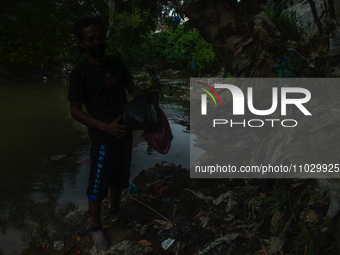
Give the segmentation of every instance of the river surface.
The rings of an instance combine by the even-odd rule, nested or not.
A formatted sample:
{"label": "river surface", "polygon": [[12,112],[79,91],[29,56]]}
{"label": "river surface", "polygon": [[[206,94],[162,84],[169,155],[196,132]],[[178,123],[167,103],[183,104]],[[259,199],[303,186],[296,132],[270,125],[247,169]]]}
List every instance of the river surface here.
{"label": "river surface", "polygon": [[[0,255],[20,254],[31,243],[39,245],[53,245],[53,241],[62,240],[69,235],[77,232],[84,223],[84,216],[88,207],[86,193],[87,181],[89,170],[89,156],[90,142],[87,135],[87,127],[73,120],[69,111],[69,105],[67,100],[68,84],[67,79],[60,79],[29,83],[21,82],[0,85],[0,114],[1,118],[0,159],[1,164],[0,193]],[[139,130],[134,133],[134,143],[131,171],[131,181],[142,170],[150,168],[156,163],[164,161],[189,168],[189,132],[187,128],[189,120],[189,102],[176,100],[176,98],[166,95],[160,101],[160,105],[167,116],[174,136],[169,153],[164,155],[153,150],[147,151],[148,146]],[[183,79],[173,79],[172,83],[183,84]]]}

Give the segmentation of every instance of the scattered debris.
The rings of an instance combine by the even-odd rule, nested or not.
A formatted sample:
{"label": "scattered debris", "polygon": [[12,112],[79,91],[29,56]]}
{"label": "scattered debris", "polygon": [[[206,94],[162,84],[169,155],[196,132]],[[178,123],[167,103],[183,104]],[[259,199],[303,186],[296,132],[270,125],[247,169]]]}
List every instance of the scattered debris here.
{"label": "scattered debris", "polygon": [[268,250],[270,254],[273,254],[277,252],[283,248],[284,242],[279,238],[275,236],[271,236],[270,239],[270,246]]}
{"label": "scattered debris", "polygon": [[[207,254],[210,250],[219,245],[225,242],[228,244],[230,244],[230,242],[236,239],[239,235],[234,233],[229,235],[223,236],[218,238],[212,242],[202,250],[198,251],[198,255]],[[229,249],[228,250],[229,252]]]}
{"label": "scattered debris", "polygon": [[54,249],[54,250],[58,251],[62,251],[64,248],[64,241],[55,241],[53,245]]}
{"label": "scattered debris", "polygon": [[[107,255],[111,254],[128,255],[166,254],[179,255],[250,254],[266,254],[270,255],[287,254],[314,254],[313,252],[327,250],[323,254],[337,254],[336,241],[333,234],[332,224],[327,214],[330,196],[326,196],[315,189],[315,180],[307,179],[302,182],[297,182],[291,179],[285,180],[270,181],[263,179],[246,180],[206,179],[191,179],[188,170],[168,163],[160,163],[149,169],[141,172],[133,181],[133,185],[123,193],[121,207],[134,206],[138,209],[135,213],[123,216],[113,222],[108,219],[109,203],[104,199],[102,221],[104,226],[110,226],[104,229],[110,241],[111,247],[105,252],[97,250],[93,243],[90,227],[72,237],[73,243],[67,244],[66,239],[63,252],[91,255]],[[48,245],[43,249],[53,254],[55,249],[52,245]],[[39,251],[29,251],[25,254],[40,254]],[[164,204],[164,196],[170,199]],[[41,245],[35,249],[42,249]],[[297,240],[292,242],[288,240]]]}
{"label": "scattered debris", "polygon": [[164,250],[167,250],[175,241],[175,239],[167,238],[169,239],[164,240],[161,245]]}

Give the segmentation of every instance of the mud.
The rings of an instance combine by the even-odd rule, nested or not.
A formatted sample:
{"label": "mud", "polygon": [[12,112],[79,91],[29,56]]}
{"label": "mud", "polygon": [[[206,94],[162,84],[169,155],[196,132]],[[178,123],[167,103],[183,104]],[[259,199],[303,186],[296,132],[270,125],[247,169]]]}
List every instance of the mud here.
{"label": "mud", "polygon": [[244,254],[338,254],[335,235],[336,230],[331,219],[327,217],[327,213],[329,202],[329,194],[317,192],[314,180],[296,180],[232,179],[190,179],[188,170],[170,163],[162,162],[147,170],[142,171],[132,182],[136,185],[124,191],[121,200],[121,206],[137,206],[137,211],[132,214],[123,216],[113,222],[108,219],[109,204],[108,199],[103,201],[102,221],[111,246],[106,252],[99,251],[92,243],[91,222],[90,216],[84,223],[84,230],[75,234],[64,240],[64,248],[60,251],[55,251],[52,243],[42,247],[41,243],[35,243],[21,254],[115,254],[119,255],[148,254],[231,254],[239,255]]}

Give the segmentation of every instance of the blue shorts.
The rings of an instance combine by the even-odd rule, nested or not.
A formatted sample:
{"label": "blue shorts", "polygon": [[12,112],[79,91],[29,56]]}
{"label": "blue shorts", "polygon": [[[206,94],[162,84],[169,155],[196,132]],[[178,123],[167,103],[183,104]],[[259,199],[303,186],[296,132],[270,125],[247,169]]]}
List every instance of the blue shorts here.
{"label": "blue shorts", "polygon": [[107,197],[109,188],[120,189],[129,188],[130,168],[131,164],[132,140],[129,134],[125,137],[115,143],[109,143],[105,144],[101,143],[92,143],[91,148],[91,162],[89,180],[89,185],[87,189],[87,195],[90,201],[102,201]]}

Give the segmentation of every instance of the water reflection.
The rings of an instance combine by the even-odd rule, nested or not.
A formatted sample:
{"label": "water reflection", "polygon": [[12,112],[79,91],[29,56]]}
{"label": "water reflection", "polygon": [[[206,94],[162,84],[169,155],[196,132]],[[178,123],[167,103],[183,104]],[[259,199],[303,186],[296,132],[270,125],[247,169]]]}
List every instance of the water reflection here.
{"label": "water reflection", "polygon": [[[5,125],[1,125],[0,159],[2,163],[0,185],[0,254],[19,254],[30,244],[40,245],[45,244],[51,245],[54,241],[62,239],[81,230],[84,224],[84,217],[87,213],[87,204],[86,191],[89,168],[88,162],[90,141],[87,136],[87,128],[72,119],[69,112],[67,97],[67,80],[55,81],[49,80],[45,83],[10,84],[0,85],[0,115]],[[189,136],[187,126],[189,115],[189,103],[176,100],[166,96],[160,103],[163,110],[167,116],[174,136],[169,154],[162,155],[154,151],[147,153],[147,144],[140,133],[135,133],[132,166],[132,178],[142,170],[151,167],[157,162],[166,161],[189,167]],[[56,161],[51,160],[51,156],[66,154],[66,156]]]}
{"label": "water reflection", "polygon": [[[87,146],[87,141],[83,139],[87,131],[80,125],[75,124],[69,113],[67,99],[67,88],[62,81],[48,81],[47,83],[9,84],[0,87],[0,115],[5,125],[1,125],[2,136],[0,146],[0,159],[2,163],[0,186],[0,199],[1,203],[0,212],[0,229],[1,233],[0,242],[1,251],[5,254],[18,254],[30,243],[50,242],[55,238],[62,238],[69,233],[71,229],[78,225],[81,220],[79,206],[75,203],[59,204],[59,197],[63,192],[66,183],[76,184],[76,179],[79,169],[73,159],[77,157],[78,151]],[[57,154],[67,154],[66,158],[59,161],[52,161],[50,157]]]}

